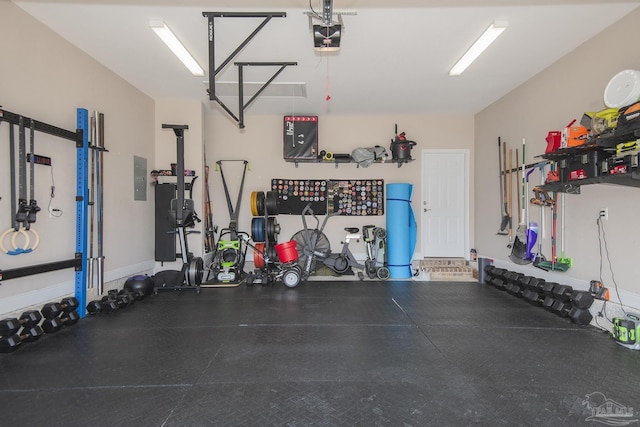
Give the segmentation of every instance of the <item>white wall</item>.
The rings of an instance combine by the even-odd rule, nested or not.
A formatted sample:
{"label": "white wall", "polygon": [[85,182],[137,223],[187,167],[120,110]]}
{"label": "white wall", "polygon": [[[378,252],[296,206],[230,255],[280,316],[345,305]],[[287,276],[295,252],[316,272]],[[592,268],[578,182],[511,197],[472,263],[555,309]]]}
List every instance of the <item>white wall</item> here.
{"label": "white wall", "polygon": [[[292,163],[283,161],[283,116],[248,116],[245,122],[246,128],[242,130],[233,122],[217,113],[209,113],[205,119],[205,149],[211,169],[210,186],[215,224],[221,228],[229,226],[229,215],[219,172],[214,172],[213,164],[219,159],[243,159],[249,161],[251,170],[247,172],[240,212],[239,230],[251,232],[251,221],[250,196],[253,191],[269,191],[271,178],[296,179],[359,179],[376,178],[385,180],[385,184],[405,182],[414,184],[413,207],[417,216],[421,205],[421,150],[429,148],[450,148],[469,149],[473,157],[473,118],[469,116],[343,116],[319,115],[319,149],[337,153],[348,153],[359,147],[384,146],[391,156],[389,147],[397,122],[399,132],[406,132],[407,138],[417,142],[412,152],[413,162],[404,164],[399,169],[396,164],[374,164],[365,169],[352,164],[312,163]],[[344,227],[371,224],[385,227],[385,217],[363,217],[341,216],[330,219],[325,232],[334,250],[338,250],[345,235]],[[277,219],[282,228],[278,241],[285,242],[303,226],[298,215],[279,215]],[[235,205],[242,173],[242,168],[235,168],[233,163],[222,163],[233,204]],[[352,252],[365,253],[364,243],[353,243]],[[421,258],[420,237],[418,241],[414,258]],[[470,204],[473,210],[473,190]],[[418,236],[421,231],[418,219]]]}
{"label": "white wall", "polygon": [[[149,168],[155,163],[154,140],[154,105],[153,101],[80,50],[67,42],[10,2],[1,1],[0,6],[0,36],[4,41],[0,66],[0,103],[6,110],[70,130],[76,130],[76,107],[99,111],[105,114],[105,144],[109,152],[104,154],[104,247],[106,280],[115,280],[153,267],[153,194],[148,192],[146,202],[134,201],[133,155],[147,158]],[[74,143],[37,133],[36,138],[36,153],[52,158],[56,192],[52,205],[63,210],[62,218],[50,219],[46,209],[50,199],[51,169],[36,165],[35,194],[41,210],[34,225],[41,238],[40,248],[30,254],[15,256],[0,254],[0,269],[11,269],[73,258],[75,250],[75,199],[76,171]],[[38,305],[74,293],[72,268],[56,272],[3,281],[0,287],[0,315],[21,310],[29,305]],[[0,167],[3,177],[0,182],[0,229],[5,230],[10,226],[10,206],[8,125],[4,122],[0,127]]]}
{"label": "white wall", "polygon": [[[629,35],[634,33],[640,20],[640,10],[636,10],[492,105],[475,116],[476,157],[476,192],[478,196],[476,204],[476,244],[479,255],[496,259],[498,263],[517,271],[523,270],[508,260],[507,237],[496,235],[500,222],[497,141],[498,135],[513,148],[520,147],[522,137],[527,139],[527,164],[541,159],[535,157],[545,152],[547,131],[561,129],[573,119],[581,119],[583,112],[604,110],[603,93],[609,80],[622,69],[640,69],[640,44],[627,42]],[[552,275],[554,280],[586,287],[591,279],[600,279],[600,256],[596,219],[600,208],[609,207],[609,220],[604,223],[610,259],[623,302],[640,308],[640,283],[637,279],[640,272],[637,256],[637,231],[635,225],[640,204],[640,188],[609,185],[590,185],[581,187],[581,195],[566,195],[566,227],[565,248],[566,256],[573,259],[573,267],[567,273]],[[550,219],[547,211],[547,233],[542,252],[550,259]],[[605,258],[602,278],[608,287],[615,287]],[[544,271],[530,266],[525,271],[529,274],[545,278]],[[538,217],[538,207],[529,211],[535,221]],[[531,176],[535,184],[539,183],[539,175],[535,173]],[[517,197],[514,183],[514,204]]]}

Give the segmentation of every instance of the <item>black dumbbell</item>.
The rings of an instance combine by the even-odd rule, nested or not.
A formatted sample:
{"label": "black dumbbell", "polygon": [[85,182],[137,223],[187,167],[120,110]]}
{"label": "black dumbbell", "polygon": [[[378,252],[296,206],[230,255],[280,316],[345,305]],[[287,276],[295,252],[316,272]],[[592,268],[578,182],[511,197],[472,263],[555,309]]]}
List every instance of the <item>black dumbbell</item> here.
{"label": "black dumbbell", "polygon": [[500,268],[493,268],[491,271],[489,280],[487,280],[487,283],[497,287],[501,287],[503,283],[503,279],[502,276],[507,270]]}
{"label": "black dumbbell", "polygon": [[47,333],[55,333],[59,331],[63,326],[70,326],[76,324],[80,318],[79,315],[76,311],[72,311],[64,314],[59,317],[48,318],[43,321],[42,325],[42,329]]}
{"label": "black dumbbell", "polygon": [[556,300],[564,301],[568,301],[570,300],[573,289],[571,286],[565,285],[559,285],[554,288],[554,289],[553,293]]}
{"label": "black dumbbell", "polygon": [[15,334],[22,327],[27,328],[38,324],[42,318],[42,316],[40,312],[36,310],[25,311],[19,318],[7,318],[0,321],[0,336],[11,336]]}
{"label": "black dumbbell", "polygon": [[117,292],[119,296],[125,295],[129,297],[130,303],[131,304],[133,305],[137,300],[136,296],[132,290],[127,288],[124,288]]}
{"label": "black dumbbell", "polygon": [[523,292],[528,289],[530,288],[530,283],[533,278],[532,276],[524,275],[523,273],[519,279],[519,283],[521,288]]}
{"label": "black dumbbell", "polygon": [[552,311],[561,317],[569,317],[571,321],[579,325],[587,325],[592,321],[593,317],[587,308],[582,308],[574,306],[568,301],[563,301],[557,300],[553,305]]}
{"label": "black dumbbell", "polygon": [[573,306],[578,308],[585,309],[590,308],[594,301],[594,298],[589,291],[573,291],[570,296],[570,300]]}
{"label": "black dumbbell", "polygon": [[542,288],[546,280],[534,277],[531,277],[527,282],[526,288],[523,292],[523,297],[532,303],[537,303],[539,295],[539,292],[542,292]]}
{"label": "black dumbbell", "polygon": [[491,284],[497,288],[502,290],[506,284],[505,278],[505,274],[508,273],[508,270],[500,268],[496,268],[494,271],[493,277],[491,279]]}
{"label": "black dumbbell", "polygon": [[529,288],[523,293],[523,297],[527,300],[534,305],[542,305],[544,301],[546,296],[545,289],[553,288],[554,285],[548,286],[546,280],[538,278],[532,278],[529,283]]}
{"label": "black dumbbell", "polygon": [[60,315],[60,313],[68,313],[76,310],[79,304],[78,300],[74,297],[63,298],[60,303],[48,303],[44,305],[41,311],[43,316],[46,318],[51,318],[56,317]]}
{"label": "black dumbbell", "polygon": [[508,293],[517,297],[522,297],[523,288],[521,284],[521,279],[525,276],[521,273],[517,273],[513,272],[508,278],[508,282],[505,289]]}
{"label": "black dumbbell", "polygon": [[37,325],[32,325],[34,326],[24,327],[20,334],[16,334],[6,337],[0,338],[0,353],[9,353],[14,351],[18,349],[20,345],[24,342],[31,342],[35,341],[41,337],[44,332],[42,328]]}
{"label": "black dumbbell", "polygon": [[101,298],[102,303],[108,302],[112,302],[116,304],[120,308],[125,308],[132,304],[132,298],[128,295],[121,295],[115,294],[110,294]]}
{"label": "black dumbbell", "polygon": [[86,308],[89,314],[94,315],[99,313],[110,314],[117,310],[118,306],[116,302],[111,300],[104,301],[98,300],[94,300],[89,302]]}
{"label": "black dumbbell", "polygon": [[138,289],[134,290],[130,288],[123,288],[118,292],[119,296],[124,294],[128,295],[136,301],[142,300],[146,296],[142,290]]}

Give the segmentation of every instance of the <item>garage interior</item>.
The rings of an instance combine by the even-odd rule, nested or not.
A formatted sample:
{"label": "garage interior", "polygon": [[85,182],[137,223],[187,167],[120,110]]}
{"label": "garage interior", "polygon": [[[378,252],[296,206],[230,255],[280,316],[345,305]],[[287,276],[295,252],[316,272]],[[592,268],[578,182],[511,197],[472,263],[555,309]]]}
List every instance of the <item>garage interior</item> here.
{"label": "garage interior", "polygon": [[[0,141],[5,178],[0,181],[0,335],[2,425],[471,425],[576,425],[638,422],[635,385],[640,305],[634,233],[638,159],[634,110],[638,100],[639,48],[630,39],[640,18],[640,1],[562,0],[551,2],[467,1],[394,2],[277,0],[265,8],[261,2],[73,1],[0,1],[0,32],[8,42],[0,66]],[[504,31],[458,76],[449,69],[490,25]],[[154,33],[166,24],[203,68],[190,73]],[[315,252],[299,240],[312,235],[315,222],[305,206],[326,222]]]}

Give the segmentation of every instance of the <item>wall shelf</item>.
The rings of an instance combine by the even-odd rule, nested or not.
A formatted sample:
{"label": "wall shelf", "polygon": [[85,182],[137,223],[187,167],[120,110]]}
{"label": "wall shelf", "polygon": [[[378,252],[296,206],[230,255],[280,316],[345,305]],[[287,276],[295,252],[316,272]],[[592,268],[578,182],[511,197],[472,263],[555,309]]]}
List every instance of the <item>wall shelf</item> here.
{"label": "wall shelf", "polygon": [[[584,144],[579,146],[559,149],[553,152],[537,156],[558,163],[561,177],[562,178],[561,164],[570,160],[577,161],[578,157],[587,155],[587,162],[583,161],[584,168],[589,170],[593,176],[582,179],[566,180],[544,184],[543,190],[575,194],[580,194],[580,187],[584,185],[599,184],[613,184],[640,188],[640,170],[637,166],[639,153],[634,152],[624,157],[624,163],[628,172],[611,174],[611,173],[602,174],[601,162],[611,157],[610,153],[615,153],[617,144],[640,139],[640,130],[636,130],[623,135],[616,135],[612,133],[601,135]],[[604,159],[598,157],[598,153],[604,154]]]}
{"label": "wall shelf", "polygon": [[[351,158],[346,159],[340,158],[334,158],[330,160],[318,159],[299,159],[293,160],[289,159],[285,159],[286,162],[295,163],[296,169],[300,163],[314,163],[335,164],[336,169],[339,164],[347,164],[351,163],[356,164],[359,169],[360,165]],[[415,159],[399,160],[383,160],[374,160],[373,163],[383,163],[396,164],[399,169],[404,163],[408,163],[413,161]]]}

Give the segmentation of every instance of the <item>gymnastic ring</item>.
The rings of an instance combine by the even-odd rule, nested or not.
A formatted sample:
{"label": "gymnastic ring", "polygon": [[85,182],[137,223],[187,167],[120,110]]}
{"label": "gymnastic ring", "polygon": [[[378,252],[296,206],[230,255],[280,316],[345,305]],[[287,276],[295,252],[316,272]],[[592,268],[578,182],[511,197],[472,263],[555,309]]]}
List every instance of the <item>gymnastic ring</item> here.
{"label": "gymnastic ring", "polygon": [[[19,251],[14,245],[14,251],[10,251],[6,249],[3,243],[7,235],[12,232],[18,234],[23,234],[25,237],[25,246],[29,246],[30,238],[23,227],[18,230],[13,229],[15,228],[10,228],[3,232],[0,236],[0,250],[4,253],[10,255],[17,255],[25,252],[24,248],[20,248]],[[12,236],[12,241],[14,240]]]}
{"label": "gymnastic ring", "polygon": [[[28,230],[23,227],[20,230],[28,231],[32,233],[35,238],[35,243],[28,249],[26,249],[27,244],[24,249],[25,253],[34,251],[39,246],[40,240],[39,234],[36,231],[32,226]],[[14,250],[17,250],[16,240],[17,234],[14,234],[14,236],[12,236],[11,243]],[[29,239],[28,242],[30,241]]]}

